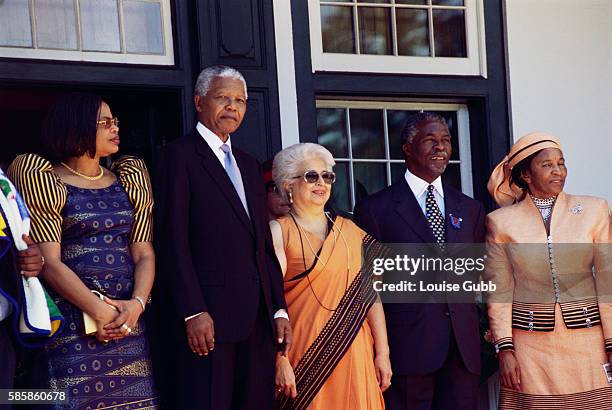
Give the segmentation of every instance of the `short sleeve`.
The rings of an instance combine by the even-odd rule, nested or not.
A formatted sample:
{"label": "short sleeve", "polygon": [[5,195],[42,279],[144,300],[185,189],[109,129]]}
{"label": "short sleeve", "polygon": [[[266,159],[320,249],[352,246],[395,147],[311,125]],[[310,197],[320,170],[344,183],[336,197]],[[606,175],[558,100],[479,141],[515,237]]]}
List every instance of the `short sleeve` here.
{"label": "short sleeve", "polygon": [[131,203],[134,208],[134,222],[130,239],[130,243],[143,242],[151,242],[153,238],[153,217],[152,213],[154,204],[151,183],[146,165],[142,159],[130,156],[123,156],[113,164],[112,170],[117,174],[119,180],[126,192]]}
{"label": "short sleeve", "polygon": [[66,202],[67,194],[66,188],[54,171],[52,164],[47,160],[35,154],[24,154],[19,156],[12,162],[7,171],[7,176],[11,179],[23,198],[28,208],[31,220],[31,231],[30,236],[35,243],[45,242],[61,242],[62,230],[62,218],[61,213]]}

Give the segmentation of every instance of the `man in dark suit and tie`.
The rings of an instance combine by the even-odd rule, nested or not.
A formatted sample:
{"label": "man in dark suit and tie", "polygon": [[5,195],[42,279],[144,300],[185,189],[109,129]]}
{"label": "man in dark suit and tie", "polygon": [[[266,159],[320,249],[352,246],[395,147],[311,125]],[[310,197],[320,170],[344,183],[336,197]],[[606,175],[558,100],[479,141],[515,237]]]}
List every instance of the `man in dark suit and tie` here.
{"label": "man in dark suit and tie", "polygon": [[[484,209],[481,203],[468,197],[443,182],[441,177],[446,168],[452,152],[450,132],[444,119],[437,114],[421,112],[408,119],[401,133],[402,145],[407,167],[405,177],[387,188],[359,202],[355,209],[355,220],[360,227],[383,243],[478,243],[484,241]],[[476,410],[480,367],[479,334],[477,311],[475,304],[461,303],[389,303],[384,306],[387,324],[392,366],[394,371],[392,385],[385,394],[386,406],[392,410],[407,409]]]}
{"label": "man in dark suit and tie", "polygon": [[164,203],[162,207],[160,240],[162,264],[174,307],[186,331],[177,338],[176,351],[164,353],[175,354],[178,370],[174,381],[180,388],[175,402],[169,404],[176,409],[214,409],[271,408],[274,400],[274,364],[276,348],[287,349],[290,342],[291,334],[284,297],[281,271],[275,257],[266,216],[265,195],[260,166],[256,160],[233,146],[230,135],[241,125],[247,107],[247,87],[243,76],[235,69],[225,66],[212,66],[203,70],[196,83],[194,100],[199,122],[193,132],[168,145],[165,154],[165,182],[163,187]]}

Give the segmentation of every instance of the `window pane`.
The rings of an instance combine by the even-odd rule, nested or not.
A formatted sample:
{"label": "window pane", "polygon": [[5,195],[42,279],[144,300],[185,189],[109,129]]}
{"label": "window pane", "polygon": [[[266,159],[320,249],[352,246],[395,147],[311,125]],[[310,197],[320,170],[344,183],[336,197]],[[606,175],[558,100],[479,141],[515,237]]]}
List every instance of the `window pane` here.
{"label": "window pane", "polygon": [[398,54],[408,56],[430,56],[428,11],[420,9],[402,9],[398,8],[396,11],[398,43]]}
{"label": "window pane", "polygon": [[395,183],[396,182],[404,177],[406,171],[406,167],[405,163],[391,163],[391,183]]}
{"label": "window pane", "polygon": [[317,127],[318,143],[327,148],[335,158],[348,158],[348,149],[346,125],[345,109],[320,109],[317,109]]}
{"label": "window pane", "polygon": [[435,55],[438,57],[467,57],[466,36],[464,10],[433,10],[434,35],[435,41]]}
{"label": "window pane", "polygon": [[321,6],[321,16],[322,36],[323,52],[334,53],[355,53],[355,44],[353,22],[352,7],[325,6]]}
{"label": "window pane", "polygon": [[355,199],[357,204],[362,199],[373,193],[377,192],[387,186],[386,181],[386,163],[354,163],[353,166],[354,177]]}
{"label": "window pane", "polygon": [[164,54],[164,49],[162,31],[162,25],[160,4],[156,3],[133,0],[124,0],[123,5],[124,27],[126,47],[127,52],[132,53],[155,54]]}
{"label": "window pane", "polygon": [[28,0],[5,0],[0,2],[0,45],[28,47],[32,47],[31,26]]}
{"label": "window pane", "polygon": [[77,49],[76,25],[75,5],[74,0],[35,0],[34,6],[36,21],[36,33],[39,48],[64,49]]}
{"label": "window pane", "polygon": [[404,159],[403,150],[402,152],[400,137],[401,131],[408,117],[417,111],[393,110],[387,110],[387,115],[389,138],[389,150],[391,159]]}
{"label": "window pane", "polygon": [[117,0],[80,0],[81,25],[83,44],[83,50],[100,51],[112,51],[121,52],[120,43]]}
{"label": "window pane", "polygon": [[350,118],[351,141],[353,154],[353,158],[372,159],[385,159],[384,142],[383,110],[353,109],[349,110]]}
{"label": "window pane", "polygon": [[390,16],[390,11],[388,8],[374,7],[358,7],[360,48],[361,54],[392,55],[392,48]]}
{"label": "window pane", "polygon": [[348,181],[348,168],[349,164],[346,162],[340,162],[335,165],[334,170],[336,174],[336,181],[333,186],[331,196],[326,207],[339,211],[351,212],[350,199],[350,195]]}
{"label": "window pane", "polygon": [[357,3],[373,3],[388,4],[392,2],[389,0],[357,0]]}
{"label": "window pane", "polygon": [[427,4],[427,0],[395,0],[396,4],[402,4],[421,5],[425,5]]}
{"label": "window pane", "polygon": [[464,4],[464,0],[432,0],[432,4],[434,5],[438,5],[457,6],[463,6]]}
{"label": "window pane", "polygon": [[461,185],[460,164],[448,164],[448,165],[442,177],[444,182],[457,189],[461,191]]}

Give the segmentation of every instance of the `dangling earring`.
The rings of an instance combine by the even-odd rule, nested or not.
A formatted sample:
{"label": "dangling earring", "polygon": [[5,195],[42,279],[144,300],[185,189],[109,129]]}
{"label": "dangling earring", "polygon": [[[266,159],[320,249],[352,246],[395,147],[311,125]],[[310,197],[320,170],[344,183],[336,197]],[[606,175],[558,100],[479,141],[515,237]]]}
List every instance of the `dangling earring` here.
{"label": "dangling earring", "polygon": [[292,191],[288,191],[288,199],[290,204],[293,204]]}

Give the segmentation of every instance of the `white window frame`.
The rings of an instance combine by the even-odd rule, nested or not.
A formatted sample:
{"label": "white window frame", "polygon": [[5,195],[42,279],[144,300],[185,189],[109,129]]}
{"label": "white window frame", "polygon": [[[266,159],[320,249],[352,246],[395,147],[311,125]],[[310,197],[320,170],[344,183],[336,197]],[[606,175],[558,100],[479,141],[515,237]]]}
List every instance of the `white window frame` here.
{"label": "white window frame", "polygon": [[[457,118],[457,127],[459,146],[452,149],[459,151],[459,160],[451,160],[450,164],[459,164],[461,179],[461,189],[464,194],[473,197],[473,181],[469,121],[469,114],[467,106],[463,104],[451,103],[394,102],[371,101],[335,100],[320,99],[316,100],[316,108],[367,109],[376,109],[383,110],[385,138],[385,159],[354,159],[352,153],[351,131],[347,128],[347,150],[349,155],[345,158],[335,157],[337,163],[351,163],[355,162],[362,163],[369,162],[386,164],[387,181],[391,181],[391,163],[404,163],[404,159],[390,159],[387,118],[386,110],[433,111],[449,111],[456,112]],[[348,170],[350,203],[354,205],[355,199],[353,167],[349,165]]]}
{"label": "white window frame", "polygon": [[[149,0],[138,0],[145,2],[151,2],[160,4],[161,8],[162,37],[165,54],[148,54],[128,53],[123,44],[121,52],[95,51],[81,51],[82,45],[82,35],[79,0],[75,0],[75,10],[77,18],[77,50],[62,50],[37,48],[36,39],[36,26],[33,3],[30,1],[30,8],[32,39],[32,47],[0,46],[0,57],[27,59],[37,59],[71,61],[96,62],[153,65],[174,65],[174,57],[170,0],[153,1]],[[120,1],[118,4],[119,20],[123,19],[123,13]],[[124,43],[123,25],[120,25],[120,42]]]}
{"label": "white window frame", "polygon": [[[358,72],[379,73],[420,74],[447,75],[473,75],[487,77],[485,32],[483,0],[465,0],[467,58],[414,56],[376,55],[333,53],[324,53],[323,49],[320,8],[322,0],[308,0],[311,51],[312,67],[313,73],[317,71]],[[389,7],[393,10],[396,2],[392,0],[392,4],[358,3],[362,5],[368,5],[380,7]],[[435,9],[454,9],[450,6],[420,6]],[[396,36],[395,28],[392,35]],[[334,3],[329,3],[325,5],[334,5]],[[396,14],[392,11],[392,17]]]}

